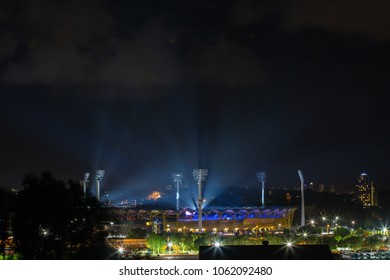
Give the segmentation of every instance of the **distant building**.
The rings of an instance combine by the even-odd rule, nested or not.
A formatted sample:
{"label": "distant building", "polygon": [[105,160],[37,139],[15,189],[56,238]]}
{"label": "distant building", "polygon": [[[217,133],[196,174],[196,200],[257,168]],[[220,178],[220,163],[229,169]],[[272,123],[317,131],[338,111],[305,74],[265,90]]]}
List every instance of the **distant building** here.
{"label": "distant building", "polygon": [[362,173],[357,179],[356,190],[355,189],[356,197],[356,202],[360,204],[364,207],[368,207],[377,206],[376,192],[375,190],[374,183],[370,176],[366,173]]}

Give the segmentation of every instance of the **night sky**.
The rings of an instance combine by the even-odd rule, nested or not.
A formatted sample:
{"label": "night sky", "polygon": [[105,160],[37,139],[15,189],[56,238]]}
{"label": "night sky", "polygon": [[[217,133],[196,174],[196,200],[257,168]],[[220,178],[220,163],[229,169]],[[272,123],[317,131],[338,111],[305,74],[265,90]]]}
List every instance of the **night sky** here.
{"label": "night sky", "polygon": [[306,0],[140,1],[118,0],[113,1],[77,0],[50,1],[46,0],[0,1],[0,185],[7,187],[19,186],[25,174],[50,170],[56,178],[80,180],[86,172],[94,173],[96,169],[106,169],[105,187],[113,192],[119,191],[130,195],[163,189],[171,183],[171,172],[184,172],[184,184],[195,186],[191,173],[193,168],[208,168],[210,173],[205,188],[211,193],[232,186],[257,186],[256,171],[267,171],[268,187],[297,187],[299,183],[297,170],[302,169],[306,180],[335,186],[337,190],[352,189],[359,174],[364,171],[371,175],[378,189],[390,189],[390,2],[378,0],[334,0],[318,1]]}

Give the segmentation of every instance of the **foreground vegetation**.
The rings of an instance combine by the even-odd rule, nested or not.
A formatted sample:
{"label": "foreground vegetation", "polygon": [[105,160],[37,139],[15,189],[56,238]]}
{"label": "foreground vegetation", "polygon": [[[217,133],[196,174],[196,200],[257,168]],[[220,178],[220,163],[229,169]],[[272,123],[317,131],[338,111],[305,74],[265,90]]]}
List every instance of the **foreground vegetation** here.
{"label": "foreground vegetation", "polygon": [[152,254],[158,254],[170,252],[175,253],[197,253],[199,246],[209,246],[218,243],[224,245],[261,245],[263,241],[268,241],[268,245],[282,245],[289,242],[299,245],[306,245],[325,244],[329,246],[331,250],[337,250],[337,248],[348,248],[352,250],[369,250],[376,251],[382,248],[386,248],[390,243],[388,236],[378,235],[372,235],[370,231],[359,229],[352,231],[342,227],[338,227],[332,236],[323,236],[319,233],[322,229],[311,227],[304,227],[293,233],[287,232],[279,235],[265,234],[261,236],[245,235],[222,236],[214,234],[202,234],[200,235],[192,233],[162,233],[158,234],[154,233],[149,234],[147,238],[147,246]]}

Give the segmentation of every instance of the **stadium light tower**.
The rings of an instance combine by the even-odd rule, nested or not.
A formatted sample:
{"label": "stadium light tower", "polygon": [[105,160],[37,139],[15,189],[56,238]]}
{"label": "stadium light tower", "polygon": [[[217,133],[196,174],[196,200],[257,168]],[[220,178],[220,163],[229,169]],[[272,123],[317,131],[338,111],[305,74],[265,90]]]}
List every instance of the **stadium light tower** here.
{"label": "stadium light tower", "polygon": [[258,172],[256,173],[257,175],[258,181],[261,182],[262,186],[262,207],[265,208],[265,202],[264,195],[265,187],[266,177],[266,173],[264,172]]}
{"label": "stadium light tower", "polygon": [[182,183],[183,174],[181,173],[173,173],[172,178],[173,176],[173,180],[176,184],[176,191],[177,189],[176,196],[176,209],[178,212],[179,208],[179,200],[180,196],[179,192],[181,181]]}
{"label": "stadium light tower", "polygon": [[83,186],[83,196],[85,200],[86,198],[86,193],[87,185],[89,181],[89,179],[90,173],[85,173],[84,178],[82,182]]}
{"label": "stadium light tower", "polygon": [[96,183],[96,197],[99,202],[100,202],[100,184],[103,179],[105,172],[105,170],[97,170],[96,173],[95,177]]}
{"label": "stadium light tower", "polygon": [[305,226],[305,212],[304,195],[304,179],[303,174],[301,170],[298,170],[298,174],[301,182],[301,226]]}
{"label": "stadium light tower", "polygon": [[201,234],[203,229],[202,224],[202,205],[203,201],[202,194],[202,181],[205,181],[207,177],[208,173],[208,170],[206,169],[195,169],[194,168],[193,173],[194,180],[198,182],[198,233]]}

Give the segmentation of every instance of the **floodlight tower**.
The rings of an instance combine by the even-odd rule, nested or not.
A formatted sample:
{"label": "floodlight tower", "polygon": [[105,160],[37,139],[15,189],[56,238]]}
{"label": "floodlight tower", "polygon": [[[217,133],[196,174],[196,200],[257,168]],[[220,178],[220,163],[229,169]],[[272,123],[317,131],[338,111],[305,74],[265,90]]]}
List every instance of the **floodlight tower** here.
{"label": "floodlight tower", "polygon": [[105,172],[105,170],[97,170],[96,173],[95,177],[96,183],[96,197],[99,202],[100,202],[100,184],[103,179]]}
{"label": "floodlight tower", "polygon": [[301,182],[301,226],[305,226],[305,212],[304,195],[304,179],[303,174],[301,170],[298,170],[298,174]]}
{"label": "floodlight tower", "polygon": [[265,187],[266,177],[266,173],[264,172],[258,172],[256,173],[257,175],[258,181],[261,182],[262,186],[262,208],[265,208],[265,202],[264,195]]}
{"label": "floodlight tower", "polygon": [[173,180],[176,184],[176,191],[177,189],[176,196],[176,209],[178,212],[179,208],[179,197],[180,197],[179,193],[180,185],[182,181],[183,175],[182,173],[173,173],[172,178],[173,176]]}
{"label": "floodlight tower", "polygon": [[85,200],[86,198],[86,193],[87,185],[89,181],[89,179],[90,173],[85,173],[84,178],[82,182],[83,186],[83,196]]}
{"label": "floodlight tower", "polygon": [[193,173],[194,180],[198,182],[198,233],[201,234],[203,229],[202,224],[202,205],[203,201],[202,194],[202,181],[205,181],[207,177],[208,173],[208,170],[206,169],[195,169],[194,168]]}

